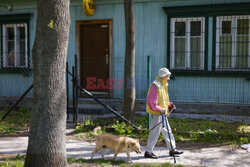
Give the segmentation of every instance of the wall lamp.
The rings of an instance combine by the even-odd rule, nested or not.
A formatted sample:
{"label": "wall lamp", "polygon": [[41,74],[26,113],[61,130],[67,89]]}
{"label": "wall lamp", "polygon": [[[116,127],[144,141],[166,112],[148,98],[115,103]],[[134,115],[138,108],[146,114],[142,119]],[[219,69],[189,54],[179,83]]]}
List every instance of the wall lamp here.
{"label": "wall lamp", "polygon": [[0,6],[0,8],[5,8],[9,11],[12,11],[12,6],[8,5],[10,6]]}

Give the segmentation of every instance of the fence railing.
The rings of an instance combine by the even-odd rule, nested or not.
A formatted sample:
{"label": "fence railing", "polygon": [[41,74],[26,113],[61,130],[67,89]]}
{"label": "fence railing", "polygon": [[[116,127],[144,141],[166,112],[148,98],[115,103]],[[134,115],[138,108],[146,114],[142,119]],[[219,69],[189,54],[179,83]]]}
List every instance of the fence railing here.
{"label": "fence railing", "polygon": [[[249,73],[244,76],[232,75],[227,74],[226,77],[223,72],[214,74],[211,72],[187,72],[179,71],[181,72],[172,71],[172,77],[169,83],[169,92],[170,100],[176,102],[177,112],[186,113],[205,114],[209,113],[216,114],[227,114],[231,115],[240,114],[245,116],[249,113],[250,95]],[[7,113],[17,109],[21,106],[25,106],[31,109],[32,101],[32,89],[29,89],[33,83],[33,74],[30,67],[23,67],[21,68],[0,66],[0,117],[6,116]],[[75,65],[71,68],[67,63],[66,83],[67,81],[67,120],[69,121],[76,122],[79,118],[79,96],[83,93],[94,100],[93,97],[87,95],[83,88],[78,83],[79,79],[78,68],[78,61],[75,55]],[[137,91],[140,91],[139,97],[145,101],[149,82],[143,84],[143,89],[136,87]],[[142,61],[145,65],[141,66],[143,71],[147,71],[147,59],[143,58]],[[118,110],[122,110],[121,106],[111,104],[111,109]],[[152,75],[148,76],[144,74],[142,75],[147,76],[147,82],[150,77],[152,81],[156,72],[152,70]],[[151,59],[151,65],[155,64],[157,60]],[[114,100],[119,98],[115,92],[114,94]],[[73,115],[73,119],[68,118],[71,113]],[[114,90],[118,92],[123,90]],[[137,69],[137,73],[141,70]],[[107,108],[100,104],[103,108]]]}

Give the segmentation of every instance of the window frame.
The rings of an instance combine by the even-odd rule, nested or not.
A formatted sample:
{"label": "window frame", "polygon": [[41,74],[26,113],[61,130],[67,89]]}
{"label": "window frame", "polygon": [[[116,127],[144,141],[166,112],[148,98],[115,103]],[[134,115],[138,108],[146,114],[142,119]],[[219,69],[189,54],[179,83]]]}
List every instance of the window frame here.
{"label": "window frame", "polygon": [[[170,43],[170,69],[173,70],[204,70],[205,61],[205,42],[206,44],[205,37],[206,32],[205,29],[205,25],[206,25],[205,21],[205,17],[185,17],[181,18],[175,17],[177,18],[174,17],[170,18]],[[200,63],[201,67],[199,68],[191,67],[191,52],[190,54],[191,48],[191,38],[192,40],[191,31],[191,22],[194,21],[201,21],[201,35],[199,36],[201,39],[201,48]],[[185,38],[186,45],[185,48],[185,67],[175,67],[175,39],[180,38],[175,35],[175,23],[180,21],[181,22],[185,22],[185,36],[180,36],[184,38]]]}
{"label": "window frame", "polygon": [[[2,53],[3,59],[2,64],[3,62],[3,68],[28,68],[28,28],[27,23],[22,23],[24,24],[17,23],[19,24],[2,24],[2,42],[3,40],[2,47],[3,49]],[[8,56],[7,50],[6,50],[8,45],[7,42],[8,39],[6,39],[7,32],[6,32],[8,27],[13,27],[14,29],[14,50],[17,51],[18,41],[17,36],[17,27],[25,27],[25,60],[25,64],[24,66],[18,65],[17,57],[18,58],[20,59],[20,52],[18,57],[16,52],[14,55],[14,66],[10,66],[6,60]],[[22,26],[23,25],[25,26]]]}
{"label": "window frame", "polygon": [[[28,13],[24,14],[3,15],[0,15],[0,55],[0,74],[3,73],[21,73],[25,75],[30,75],[32,70],[31,67],[30,47],[30,24],[31,16],[33,16],[33,14],[31,13]],[[27,65],[26,67],[5,67],[3,63],[3,36],[3,25],[5,24],[26,24],[27,26],[27,43],[26,47],[27,49],[27,53],[26,57]]]}
{"label": "window frame", "polygon": [[[208,42],[205,43],[205,59],[204,70],[171,70],[173,80],[177,76],[211,76],[216,77],[220,76],[225,77],[244,77],[248,80],[250,80],[250,73],[247,71],[217,71],[215,68],[216,56],[215,58],[216,52],[215,46],[216,42],[216,16],[237,15],[250,15],[250,2],[236,2],[238,3],[215,4],[202,5],[198,5],[172,6],[162,7],[166,14],[167,24],[167,61],[166,63],[168,68],[170,68],[170,30],[170,18],[175,17],[192,17],[192,16],[196,17],[200,16],[201,17],[205,17],[205,41],[208,41],[208,18],[212,18],[212,25],[213,29],[210,37],[212,38],[211,45],[211,53],[212,51],[211,63],[208,64]],[[212,67],[208,69],[208,65]]]}
{"label": "window frame", "polygon": [[[249,11],[249,15],[237,15],[220,16],[216,16],[216,30],[213,31],[216,31],[216,45],[215,43],[216,48],[215,55],[216,56],[215,63],[215,70],[218,71],[250,71],[250,13]],[[243,16],[244,20],[246,17],[249,21],[248,34],[248,66],[246,69],[236,68],[237,56],[237,41],[238,34],[237,33],[237,21],[239,18],[243,18],[241,17]],[[231,64],[229,68],[221,68],[220,65],[220,38],[223,34],[222,33],[222,22],[225,21],[231,21],[231,30],[230,35],[232,36],[232,51],[231,58]],[[229,35],[230,34],[225,34],[225,35]],[[234,41],[236,41],[236,42],[233,42]],[[235,55],[236,55],[236,56],[232,56]]]}

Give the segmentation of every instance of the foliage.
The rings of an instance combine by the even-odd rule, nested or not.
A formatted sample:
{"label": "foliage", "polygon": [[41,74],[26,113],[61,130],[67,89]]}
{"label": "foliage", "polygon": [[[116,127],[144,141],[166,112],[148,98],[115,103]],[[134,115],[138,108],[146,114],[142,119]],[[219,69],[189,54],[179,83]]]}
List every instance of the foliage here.
{"label": "foliage", "polygon": [[[1,119],[0,124],[0,134],[7,134],[14,133],[17,131],[21,130],[26,129],[30,121],[30,113],[31,115],[30,109],[24,106],[20,106],[18,110],[15,110],[11,112],[7,116],[3,122]],[[0,118],[2,118],[5,113],[6,112],[0,111]]]}
{"label": "foliage", "polygon": [[244,144],[248,144],[250,142],[250,138],[248,137],[241,137],[240,140],[240,142]]}
{"label": "foliage", "polygon": [[87,167],[89,163],[100,164],[98,165],[105,166],[121,165],[123,164],[124,166],[126,163],[125,161],[119,160],[115,160],[109,159],[111,160],[97,159],[93,160],[79,159],[75,159],[70,157],[69,159],[68,157],[68,163],[71,164],[75,163],[86,164]]}
{"label": "foliage", "polygon": [[110,159],[106,160],[102,159],[89,160],[81,159],[68,158],[68,162],[69,164],[78,163],[83,164],[83,166],[90,166],[90,164],[97,164],[103,166],[113,166],[130,167],[183,167],[182,165],[178,165],[176,166],[169,163],[134,163],[130,164],[124,161],[120,160],[114,160]]}
{"label": "foliage", "polygon": [[197,130],[199,131],[190,131],[190,133],[191,139],[192,137],[195,141],[199,141],[206,142],[213,141],[215,139],[216,141],[217,137],[216,139],[213,134],[217,134],[219,133],[215,130],[208,129],[204,131]]}
{"label": "foliage", "polygon": [[176,135],[180,135],[184,138],[183,139],[182,141],[187,140],[191,140],[197,142],[218,143],[223,143],[240,144],[250,140],[250,127],[249,125],[238,122],[233,123],[221,121],[199,120],[187,119],[171,118],[170,120],[170,124],[172,128],[177,130],[175,132],[173,129],[175,137]]}
{"label": "foliage", "polygon": [[[68,158],[67,159],[68,163],[73,166],[75,164],[77,164],[77,166],[80,164],[87,167],[88,166],[112,166],[131,167],[175,167],[183,167],[182,165],[178,165],[176,166],[169,163],[148,163],[150,164],[144,163],[132,163],[132,164],[125,162],[127,161],[120,160],[106,159],[108,160],[100,159],[89,160],[83,159],[75,159],[71,157],[70,157]],[[3,161],[1,162],[0,160],[0,166],[3,167],[23,167],[24,165],[25,156],[23,156],[17,155],[16,157],[11,159],[7,158]]]}
{"label": "foliage", "polygon": [[123,122],[119,123],[119,121],[117,121],[117,122],[112,125],[112,126],[115,130],[115,132],[119,135],[123,135],[128,134],[128,135],[132,133],[133,131],[133,127],[129,126],[128,126]]}
{"label": "foliage", "polygon": [[0,166],[3,167],[23,167],[24,165],[25,156],[21,156],[18,154],[15,158],[11,159],[7,158],[4,160],[6,161],[0,162]]}
{"label": "foliage", "polygon": [[86,132],[90,130],[92,130],[93,126],[94,125],[92,121],[88,120],[87,121],[79,123],[77,123],[77,126],[75,128],[75,132],[77,133],[82,132]]}
{"label": "foliage", "polygon": [[[169,121],[174,135],[177,142],[184,141],[196,142],[217,143],[225,143],[237,144],[246,143],[250,141],[250,126],[246,124],[240,123],[232,123],[220,121],[199,120],[189,119],[170,118]],[[141,141],[145,141],[148,139],[149,131],[146,127],[147,125],[147,116],[141,116],[139,117],[135,117],[135,124],[141,128],[142,130],[138,132],[134,131],[132,127],[123,122],[119,122],[119,120],[113,118],[105,119],[99,119],[92,122],[91,125],[92,127],[83,125],[87,123],[81,123],[81,127],[77,126],[75,131],[78,133],[89,133],[92,137],[91,133],[96,126],[103,125],[104,131],[106,126],[112,127],[115,130],[108,132],[117,135],[122,135],[140,139]],[[163,137],[164,136],[160,135],[159,140],[164,141]]]}

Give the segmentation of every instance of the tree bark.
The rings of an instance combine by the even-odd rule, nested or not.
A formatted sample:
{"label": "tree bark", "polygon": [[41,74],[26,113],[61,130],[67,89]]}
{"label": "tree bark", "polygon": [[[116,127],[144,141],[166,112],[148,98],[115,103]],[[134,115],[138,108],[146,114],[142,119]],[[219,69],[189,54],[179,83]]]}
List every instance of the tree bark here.
{"label": "tree bark", "polygon": [[133,0],[124,0],[125,23],[126,35],[126,47],[125,60],[124,79],[125,83],[124,92],[124,115],[130,122],[134,122],[135,108],[135,57],[135,32],[134,13],[134,9]]}
{"label": "tree bark", "polygon": [[37,0],[37,12],[36,33],[35,40],[32,52],[33,70],[33,81],[34,85],[33,92],[33,106],[31,116],[31,120],[29,137],[28,148],[24,167],[58,167],[67,166],[67,162],[65,140],[66,118],[66,98],[65,77],[66,59],[68,46],[69,30],[70,27],[69,0]]}

